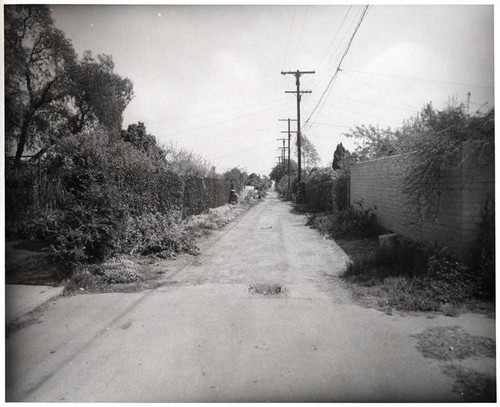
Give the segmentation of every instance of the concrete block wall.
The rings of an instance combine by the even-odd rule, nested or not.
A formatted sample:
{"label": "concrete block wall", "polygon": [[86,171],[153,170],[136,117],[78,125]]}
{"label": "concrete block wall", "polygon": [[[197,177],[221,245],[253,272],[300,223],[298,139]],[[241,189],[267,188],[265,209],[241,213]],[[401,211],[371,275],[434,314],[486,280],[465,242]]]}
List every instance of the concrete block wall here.
{"label": "concrete block wall", "polygon": [[462,150],[460,160],[464,162],[458,169],[445,171],[440,178],[439,191],[439,207],[435,214],[422,224],[415,222],[408,196],[401,191],[405,172],[411,165],[413,154],[406,154],[379,159],[356,164],[351,168],[350,191],[350,203],[356,209],[361,209],[357,202],[362,202],[363,209],[373,209],[379,223],[389,230],[415,240],[446,247],[457,256],[467,258],[477,237],[478,226],[487,199],[494,200],[494,163],[489,159],[489,164],[481,166],[481,171],[473,163],[478,160],[466,145]]}

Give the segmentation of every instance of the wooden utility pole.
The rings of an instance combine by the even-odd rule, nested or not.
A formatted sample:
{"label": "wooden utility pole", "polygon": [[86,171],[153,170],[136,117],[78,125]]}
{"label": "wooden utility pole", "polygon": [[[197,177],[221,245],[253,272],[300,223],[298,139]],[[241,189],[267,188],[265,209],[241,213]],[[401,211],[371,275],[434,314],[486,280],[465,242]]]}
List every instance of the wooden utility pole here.
{"label": "wooden utility pole", "polygon": [[296,91],[285,91],[285,93],[296,93],[297,97],[297,137],[298,159],[298,202],[301,202],[302,198],[301,168],[301,137],[300,114],[300,108],[301,94],[306,93],[311,93],[311,91],[300,91],[300,76],[304,74],[315,74],[315,71],[298,71],[282,71],[281,74],[284,75],[290,74],[295,76],[296,80]]}
{"label": "wooden utility pole", "polygon": [[285,148],[286,150],[285,144],[286,138],[278,138],[277,141],[283,141],[283,147],[278,147],[281,151],[282,163],[284,163],[286,159]]}
{"label": "wooden utility pole", "polygon": [[290,150],[291,134],[292,132],[290,126],[290,122],[292,121],[296,121],[296,119],[292,119],[288,118],[289,119],[279,119],[279,121],[287,121],[288,123],[288,131],[286,132],[280,132],[283,133],[288,133],[288,184],[287,199],[291,199],[291,178],[290,157]]}

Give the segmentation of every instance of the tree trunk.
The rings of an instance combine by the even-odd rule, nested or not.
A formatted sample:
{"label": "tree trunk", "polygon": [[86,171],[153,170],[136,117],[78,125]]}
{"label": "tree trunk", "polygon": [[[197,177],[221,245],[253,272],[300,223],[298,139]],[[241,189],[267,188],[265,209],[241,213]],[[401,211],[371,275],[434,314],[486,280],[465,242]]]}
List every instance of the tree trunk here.
{"label": "tree trunk", "polygon": [[19,140],[17,144],[17,148],[13,166],[15,169],[19,167],[21,162],[21,158],[23,154],[25,146],[27,141],[29,125],[30,124],[34,113],[28,112],[25,116],[23,123]]}

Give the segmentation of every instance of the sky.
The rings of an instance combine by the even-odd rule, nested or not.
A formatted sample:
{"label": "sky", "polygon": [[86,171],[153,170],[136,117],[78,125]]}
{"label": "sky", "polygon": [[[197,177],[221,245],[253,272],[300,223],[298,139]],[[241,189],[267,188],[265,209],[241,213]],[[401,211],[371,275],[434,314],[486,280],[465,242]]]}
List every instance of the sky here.
{"label": "sky", "polygon": [[[160,143],[169,144],[195,152],[213,164],[219,173],[234,167],[265,175],[276,165],[282,144],[278,139],[286,136],[287,123],[278,119],[296,118],[296,94],[283,92],[295,90],[295,78],[291,75],[281,75],[281,71],[316,71],[301,76],[301,90],[312,91],[302,96],[301,107],[302,130],[318,151],[322,166],[330,166],[336,145],[341,142],[351,151],[354,147],[353,140],[343,135],[359,124],[397,128],[430,101],[436,109],[444,109],[451,100],[467,103],[471,112],[486,110],[494,105],[493,5],[371,5],[361,21],[364,5],[149,5],[51,5],[52,13],[56,26],[64,31],[81,57],[85,50],[112,55],[115,63],[115,72],[133,81],[135,97],[124,112],[124,126],[142,121]],[[347,46],[358,24],[358,29],[348,50]],[[339,71],[328,87],[345,52]]]}

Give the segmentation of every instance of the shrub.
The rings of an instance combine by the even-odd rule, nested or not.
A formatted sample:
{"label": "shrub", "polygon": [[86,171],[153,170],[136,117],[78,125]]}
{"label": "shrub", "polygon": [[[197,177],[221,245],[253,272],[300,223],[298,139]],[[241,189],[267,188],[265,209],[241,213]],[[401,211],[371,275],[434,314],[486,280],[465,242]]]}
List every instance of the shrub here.
{"label": "shrub", "polygon": [[479,286],[472,270],[465,264],[456,260],[447,253],[445,249],[437,249],[428,259],[425,279],[427,280],[428,286],[436,300],[442,303],[451,303],[455,304],[460,303],[470,298],[478,293]]}
{"label": "shrub", "polygon": [[341,276],[346,280],[369,288],[371,293],[386,299],[386,304],[400,310],[411,311],[434,311],[445,310],[447,304],[459,305],[477,295],[479,287],[470,268],[448,255],[445,249],[431,249],[421,244],[406,241],[397,246],[395,250],[389,252],[380,250],[374,255],[369,257],[354,259],[346,267]]}
{"label": "shrub", "polygon": [[356,204],[361,210],[356,209],[352,206],[345,210],[319,214],[314,214],[310,215],[307,224],[319,230],[322,234],[326,234],[333,238],[362,238],[376,236],[380,235],[385,230],[377,223],[374,211],[372,208],[364,209],[361,201]]}
{"label": "shrub", "polygon": [[89,290],[100,287],[105,284],[122,284],[131,283],[142,280],[143,278],[138,271],[135,263],[129,260],[121,258],[112,258],[102,264],[94,265],[89,265],[78,267],[72,275],[67,285],[67,289],[71,291],[80,289]]}
{"label": "shrub", "polygon": [[122,235],[121,251],[132,254],[139,253],[143,255],[154,254],[158,256],[167,258],[172,257],[182,252],[186,252],[196,254],[197,250],[192,238],[182,226],[182,212],[178,210],[168,214],[154,213],[147,213],[136,216],[130,216],[125,220]]}
{"label": "shrub", "polygon": [[311,172],[305,183],[305,192],[307,205],[310,210],[319,212],[332,210],[332,201],[333,175],[334,171],[330,168],[324,168],[322,169],[316,169]]}
{"label": "shrub", "polygon": [[51,256],[55,263],[61,267],[61,277],[67,277],[77,264],[101,262],[119,253],[134,252],[169,257],[181,252],[196,253],[196,248],[192,239],[180,224],[186,216],[203,212],[212,207],[221,206],[228,202],[229,186],[221,179],[209,179],[192,176],[181,176],[167,170],[160,160],[155,160],[142,151],[137,150],[130,142],[118,141],[110,144],[105,132],[95,129],[62,139],[43,157],[40,177],[37,168],[28,166],[16,172],[10,171],[7,178],[7,229],[9,234],[17,237],[42,240],[50,244]]}
{"label": "shrub", "polygon": [[472,257],[471,266],[476,272],[481,291],[481,296],[491,298],[495,298],[495,209],[493,200],[488,200],[483,209],[482,218],[478,228],[478,237],[472,251]]}
{"label": "shrub", "polygon": [[348,170],[338,170],[333,172],[332,191],[333,196],[332,201],[333,209],[336,210],[342,211],[347,209],[349,205],[349,198],[348,194],[349,192],[348,185],[350,178]]}

